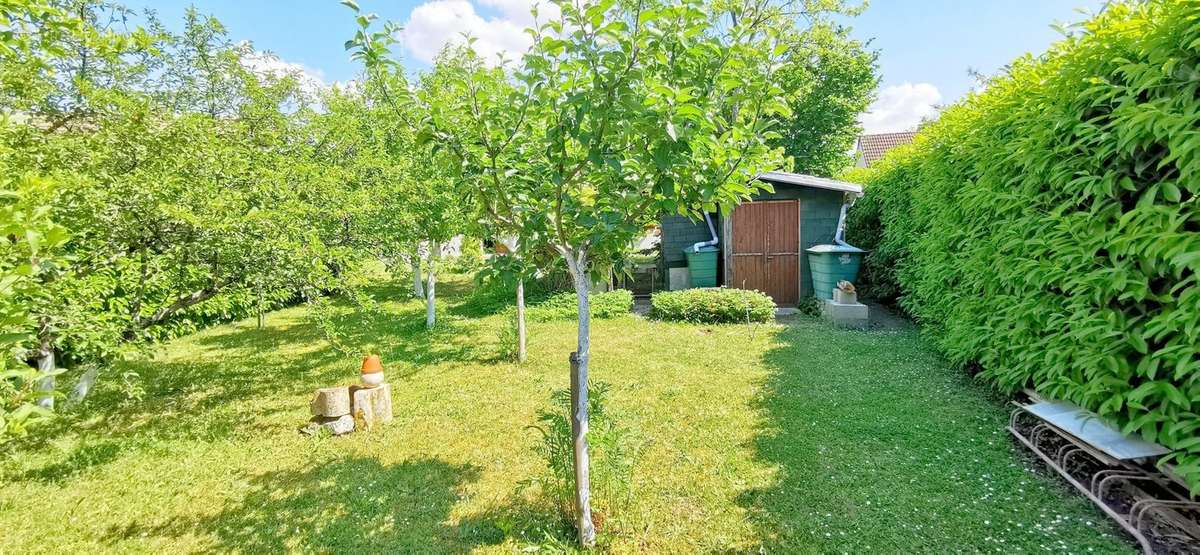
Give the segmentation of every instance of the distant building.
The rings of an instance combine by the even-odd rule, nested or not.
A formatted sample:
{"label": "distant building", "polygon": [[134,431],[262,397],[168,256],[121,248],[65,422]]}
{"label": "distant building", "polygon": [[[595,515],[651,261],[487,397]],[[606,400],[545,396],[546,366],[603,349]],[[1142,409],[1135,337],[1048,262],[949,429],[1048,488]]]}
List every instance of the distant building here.
{"label": "distant building", "polygon": [[856,142],[855,153],[857,167],[870,167],[873,163],[882,158],[891,149],[911,142],[916,133],[915,131],[904,132],[873,134],[864,134],[859,136]]}

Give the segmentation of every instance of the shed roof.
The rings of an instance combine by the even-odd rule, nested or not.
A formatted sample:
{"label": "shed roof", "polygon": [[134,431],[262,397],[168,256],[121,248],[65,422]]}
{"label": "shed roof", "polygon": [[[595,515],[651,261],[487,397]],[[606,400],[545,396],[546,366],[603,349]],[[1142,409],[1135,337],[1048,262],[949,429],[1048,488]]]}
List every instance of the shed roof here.
{"label": "shed roof", "polygon": [[916,133],[915,131],[904,132],[871,134],[864,134],[859,136],[857,142],[857,149],[867,167],[882,158],[891,149],[901,145],[911,143]]}
{"label": "shed roof", "polygon": [[769,182],[817,188],[843,192],[861,195],[863,191],[862,187],[857,184],[809,175],[786,172],[771,171],[759,174],[758,179]]}

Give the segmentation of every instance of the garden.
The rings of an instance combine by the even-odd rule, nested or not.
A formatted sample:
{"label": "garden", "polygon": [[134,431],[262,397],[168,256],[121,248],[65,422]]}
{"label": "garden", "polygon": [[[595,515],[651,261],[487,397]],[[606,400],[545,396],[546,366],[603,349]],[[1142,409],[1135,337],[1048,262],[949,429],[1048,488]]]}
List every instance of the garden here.
{"label": "garden", "polygon": [[[51,543],[56,551],[192,552],[199,551],[314,551],[493,552],[574,550],[574,531],[546,487],[553,476],[540,452],[539,412],[556,410],[551,393],[567,386],[564,354],[576,340],[573,318],[530,322],[530,349],[524,365],[506,360],[498,336],[508,323],[471,292],[471,280],[456,274],[444,282],[444,328],[425,332],[421,300],[383,301],[380,315],[344,307],[336,313],[379,349],[394,388],[396,421],[371,432],[334,438],[297,435],[313,387],[353,375],[358,365],[330,348],[299,306],[271,313],[260,330],[254,318],[217,326],[169,343],[157,357],[124,368],[141,374],[145,389],[138,402],[128,401],[117,382],[100,381],[84,420],[41,432],[46,443],[6,462],[0,492],[4,530],[0,550],[21,552]],[[746,551],[935,551],[946,544],[979,551],[1128,551],[1126,542],[1101,514],[1044,475],[1003,433],[1004,401],[946,363],[912,330],[865,332],[833,330],[807,317],[792,325],[707,325],[651,320],[625,314],[594,321],[594,380],[608,384],[604,410],[622,431],[621,469],[596,461],[593,480],[599,546],[615,552]],[[395,285],[371,291],[381,299],[403,298],[406,287]],[[814,351],[813,344],[837,344],[843,348]]]}
{"label": "garden", "polygon": [[[445,47],[427,69],[409,73],[397,55],[398,26],[343,0],[341,11],[356,28],[343,47],[360,72],[355,81],[319,88],[193,7],[177,32],[153,14],[98,0],[0,1],[0,509],[0,552],[162,551],[617,552],[1132,552],[1129,533],[1009,436],[1012,401],[1046,399],[1071,404],[1117,432],[1164,450],[1137,469],[1171,477],[1170,522],[1186,521],[1200,483],[1200,203],[1200,6],[1185,0],[1112,2],[1041,55],[1017,59],[870,168],[850,168],[858,121],[879,82],[876,55],[843,25],[864,9],[852,3],[739,0],[556,0],[534,10],[530,49],[516,59],[486,59],[471,38]],[[815,316],[823,300],[804,298],[787,314],[764,292],[728,287],[662,291],[667,282],[651,276],[645,299],[624,288],[662,255],[644,246],[666,216],[706,223],[716,244],[714,220],[773,188],[759,177],[779,171],[838,177],[843,208],[837,229],[866,250],[861,280],[838,284],[835,296],[863,294],[894,326],[844,330]],[[1142,549],[1175,552],[1196,547],[1171,531]]]}

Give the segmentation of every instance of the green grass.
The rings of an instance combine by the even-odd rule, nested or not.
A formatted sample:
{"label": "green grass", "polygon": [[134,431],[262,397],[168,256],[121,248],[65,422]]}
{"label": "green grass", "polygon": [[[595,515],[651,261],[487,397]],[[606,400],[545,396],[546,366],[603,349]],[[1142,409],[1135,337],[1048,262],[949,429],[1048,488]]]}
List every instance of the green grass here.
{"label": "green grass", "polygon": [[[13,446],[0,466],[0,552],[160,552],[231,551],[514,552],[533,546],[556,550],[570,547],[570,533],[529,480],[547,471],[534,452],[539,434],[527,428],[549,404],[550,391],[567,386],[567,359],[575,334],[573,322],[531,323],[530,358],[523,366],[501,361],[498,340],[504,317],[467,307],[467,280],[454,278],[438,288],[447,295],[441,328],[426,333],[421,303],[403,299],[403,289],[379,288],[384,313],[340,316],[356,346],[381,352],[394,390],[396,421],[387,427],[339,438],[302,436],[295,431],[305,420],[312,389],[354,380],[359,360],[332,350],[298,307],[273,313],[262,331],[250,321],[216,327],[168,344],[153,360],[125,366],[141,374],[142,400],[127,400],[116,369],[102,377],[102,387],[72,419],[44,432],[40,441]],[[1100,514],[1041,471],[1004,435],[1004,402],[945,365],[913,331],[863,333],[833,330],[804,318],[788,326],[705,326],[648,321],[629,316],[593,323],[593,379],[611,383],[609,410],[639,445],[629,504],[604,517],[600,547],[616,552],[759,552],[1132,551]]]}

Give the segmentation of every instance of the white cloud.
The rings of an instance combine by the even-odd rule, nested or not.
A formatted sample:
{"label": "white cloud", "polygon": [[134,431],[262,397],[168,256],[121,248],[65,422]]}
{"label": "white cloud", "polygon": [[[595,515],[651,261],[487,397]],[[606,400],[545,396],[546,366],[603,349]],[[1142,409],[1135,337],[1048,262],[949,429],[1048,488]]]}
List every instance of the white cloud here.
{"label": "white cloud", "polygon": [[[494,17],[486,17],[480,14],[475,3],[467,0],[432,0],[414,8],[398,37],[401,43],[413,58],[430,64],[446,44],[458,44],[464,42],[466,34],[475,39],[474,50],[489,63],[495,63],[498,54],[503,54],[509,59],[516,59],[530,47],[532,38],[523,31],[534,24],[534,19],[530,12],[535,0],[478,0],[478,5],[487,7],[499,13]],[[549,17],[557,15],[557,8],[542,1],[539,6],[539,20],[544,21]]]}
{"label": "white cloud", "polygon": [[321,90],[328,86],[324,78],[324,74],[318,69],[308,67],[302,64],[283,60],[273,53],[254,50],[249,42],[244,41],[238,45],[242,50],[241,62],[243,66],[260,75],[277,77],[292,76],[297,80],[302,91],[307,95],[314,96]]}
{"label": "white cloud", "polygon": [[923,119],[936,117],[938,110],[936,106],[942,99],[942,95],[935,86],[929,83],[906,83],[890,86],[881,90],[877,99],[860,118],[865,133],[880,133],[913,130]]}

